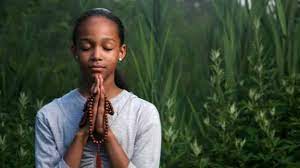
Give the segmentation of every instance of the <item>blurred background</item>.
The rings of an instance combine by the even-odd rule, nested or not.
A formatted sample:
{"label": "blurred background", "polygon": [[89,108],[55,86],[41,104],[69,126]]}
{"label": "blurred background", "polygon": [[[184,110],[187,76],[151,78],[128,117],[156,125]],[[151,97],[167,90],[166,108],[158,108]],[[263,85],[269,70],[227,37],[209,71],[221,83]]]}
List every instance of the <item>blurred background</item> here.
{"label": "blurred background", "polygon": [[90,0],[29,0],[25,1],[15,0],[0,0],[0,7],[0,167],[34,167],[34,124],[36,112],[44,105],[53,99],[59,97],[75,87],[79,76],[78,68],[69,51],[73,22],[84,10],[96,7],[102,7],[110,9],[123,20],[126,28],[126,42],[129,48],[126,60],[118,66],[130,87],[130,91],[155,104],[159,110],[163,129],[163,139],[161,161],[161,168],[179,167],[300,167],[300,0],[294,0]]}

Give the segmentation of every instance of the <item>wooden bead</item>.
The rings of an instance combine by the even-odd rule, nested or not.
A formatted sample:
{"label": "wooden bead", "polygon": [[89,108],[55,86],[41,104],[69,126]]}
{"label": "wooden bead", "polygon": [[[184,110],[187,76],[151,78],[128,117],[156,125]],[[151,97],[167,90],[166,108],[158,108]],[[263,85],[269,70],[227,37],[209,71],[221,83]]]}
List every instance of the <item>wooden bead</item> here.
{"label": "wooden bead", "polygon": [[105,142],[107,138],[109,126],[108,125],[108,118],[107,114],[113,115],[114,113],[113,108],[111,102],[107,100],[107,97],[105,97],[104,108],[104,131],[103,135],[99,135],[95,134],[94,136],[95,131],[93,131],[93,127],[94,127],[92,122],[93,120],[93,107],[95,102],[95,98],[96,94],[94,95],[93,95],[88,98],[83,110],[83,112],[87,115],[84,119],[83,123],[85,123],[89,122],[89,136],[92,140],[93,143],[97,144],[101,144]]}

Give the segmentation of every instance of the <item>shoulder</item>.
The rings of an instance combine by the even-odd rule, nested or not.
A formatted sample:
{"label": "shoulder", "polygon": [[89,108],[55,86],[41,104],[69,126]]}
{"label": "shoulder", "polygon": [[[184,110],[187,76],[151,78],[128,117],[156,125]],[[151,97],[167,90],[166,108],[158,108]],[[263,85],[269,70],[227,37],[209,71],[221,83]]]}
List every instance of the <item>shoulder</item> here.
{"label": "shoulder", "polygon": [[136,109],[138,114],[139,120],[146,120],[155,121],[159,121],[159,113],[156,106],[152,103],[149,101],[139,97],[133,93],[132,92],[128,92],[130,103],[131,101],[131,106],[135,109]]}
{"label": "shoulder", "polygon": [[146,135],[147,134],[153,136],[159,136],[161,133],[161,124],[159,112],[157,108],[154,104],[149,101],[139,97],[130,92],[129,95],[130,93],[129,99],[132,104],[130,104],[131,108],[134,108],[135,114],[136,118],[137,137],[141,137]]}
{"label": "shoulder", "polygon": [[50,102],[46,104],[39,109],[36,115],[36,119],[45,120],[50,120],[59,118],[63,113],[61,107],[64,104],[68,104],[72,100],[71,98],[73,94],[74,90],[72,90],[60,97],[56,98],[55,98]]}
{"label": "shoulder", "polygon": [[39,109],[36,115],[36,119],[45,120],[55,116],[56,114],[57,116],[57,112],[59,109],[58,102],[57,104],[58,99],[56,98],[54,99],[50,102],[45,105],[41,108]]}

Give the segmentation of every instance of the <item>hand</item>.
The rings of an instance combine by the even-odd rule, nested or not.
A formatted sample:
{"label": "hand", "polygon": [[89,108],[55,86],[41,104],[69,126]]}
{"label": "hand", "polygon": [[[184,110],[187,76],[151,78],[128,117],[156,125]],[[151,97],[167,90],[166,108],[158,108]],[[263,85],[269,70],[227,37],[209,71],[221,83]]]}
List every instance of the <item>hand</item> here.
{"label": "hand", "polygon": [[[105,95],[104,90],[103,79],[101,75],[96,75],[94,81],[94,82],[90,90],[90,95],[95,95],[94,102],[92,110],[93,116],[91,124],[92,123],[91,129],[92,127],[92,132],[94,132],[94,131],[98,134],[103,135],[104,133],[104,126],[105,104]],[[80,131],[82,135],[83,134],[88,136],[90,122],[88,120],[88,115],[89,114],[85,113],[80,123],[81,127]]]}
{"label": "hand", "polygon": [[[94,76],[94,81],[91,88],[90,89],[90,96],[94,95],[94,102],[95,102],[92,109],[93,114],[93,118],[91,123],[93,124],[92,127],[92,132],[94,131],[95,123],[94,125],[96,118],[97,112],[97,108],[95,107],[99,106],[97,104],[99,100],[100,90],[97,88],[99,88],[100,78],[99,80],[98,76]],[[86,110],[80,122],[80,131],[79,129],[78,135],[83,136],[88,136],[89,134],[89,128],[90,124],[89,120],[88,113]],[[85,104],[85,109],[87,108],[87,104]]]}
{"label": "hand", "polygon": [[97,94],[96,98],[95,109],[97,108],[96,116],[95,120],[95,130],[97,134],[103,135],[104,134],[105,126],[104,121],[105,109],[105,93],[104,89],[103,78],[101,74],[96,77],[98,77],[98,81],[96,87],[98,91]]}

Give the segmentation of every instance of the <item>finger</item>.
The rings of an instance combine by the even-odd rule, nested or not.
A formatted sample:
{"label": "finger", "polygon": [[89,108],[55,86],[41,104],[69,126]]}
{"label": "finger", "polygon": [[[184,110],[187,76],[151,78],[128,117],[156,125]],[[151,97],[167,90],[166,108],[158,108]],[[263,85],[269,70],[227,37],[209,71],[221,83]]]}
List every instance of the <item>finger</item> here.
{"label": "finger", "polygon": [[103,76],[101,74],[100,77],[101,81],[100,79],[101,83],[101,84],[103,95],[104,97],[105,95],[104,82]]}
{"label": "finger", "polygon": [[92,125],[93,123],[92,129],[93,127],[92,131],[94,131],[95,127],[95,121],[97,116],[98,106],[99,101],[100,97],[100,90],[98,86],[99,86],[99,82],[100,84],[98,77],[96,80],[96,88],[95,86],[96,93],[95,100],[93,108],[93,114]]}
{"label": "finger", "polygon": [[96,91],[96,87],[95,89],[96,86],[96,81],[97,83],[96,79],[97,81],[96,77],[93,77],[92,85],[90,89],[90,95],[94,95]]}
{"label": "finger", "polygon": [[95,76],[95,83],[94,94],[96,94],[98,90],[97,91],[98,84],[99,86],[99,81],[98,76]]}
{"label": "finger", "polygon": [[95,93],[95,87],[96,83],[94,82],[91,87],[90,90],[90,95],[96,94]]}
{"label": "finger", "polygon": [[103,90],[101,89],[103,85],[103,80],[101,76],[101,75],[99,76],[100,82],[99,88],[100,92],[100,96],[98,104],[98,109],[96,123],[98,130],[99,133],[102,133],[103,131],[104,126],[103,128],[104,123],[103,125],[104,119],[104,103],[103,103],[104,101]]}
{"label": "finger", "polygon": [[104,112],[105,99],[104,94],[104,88],[102,75],[100,75],[100,104],[99,105],[102,110],[103,114]]}

